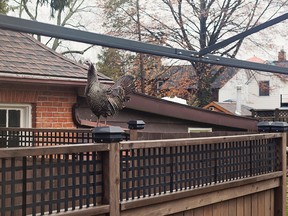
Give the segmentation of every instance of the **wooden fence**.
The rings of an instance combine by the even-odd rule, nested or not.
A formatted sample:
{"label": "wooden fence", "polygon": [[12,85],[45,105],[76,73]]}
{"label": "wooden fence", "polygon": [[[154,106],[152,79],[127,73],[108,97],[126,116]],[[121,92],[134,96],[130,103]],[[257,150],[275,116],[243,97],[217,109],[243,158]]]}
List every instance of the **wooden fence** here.
{"label": "wooden fence", "polygon": [[104,144],[86,143],[69,145],[65,144],[60,145],[30,146],[23,148],[4,148],[0,150],[0,203],[1,215],[41,215],[45,214],[66,215],[147,215],[172,215],[176,216],[197,215],[209,216],[222,215],[285,215],[286,183],[286,134],[276,133],[269,134],[257,134],[203,138],[190,138],[140,141],[125,141],[118,143]]}
{"label": "wooden fence", "polygon": [[251,110],[252,114],[252,117],[259,119],[259,121],[279,121],[288,122],[288,110],[286,109],[279,109],[277,108],[273,110],[255,110]]}

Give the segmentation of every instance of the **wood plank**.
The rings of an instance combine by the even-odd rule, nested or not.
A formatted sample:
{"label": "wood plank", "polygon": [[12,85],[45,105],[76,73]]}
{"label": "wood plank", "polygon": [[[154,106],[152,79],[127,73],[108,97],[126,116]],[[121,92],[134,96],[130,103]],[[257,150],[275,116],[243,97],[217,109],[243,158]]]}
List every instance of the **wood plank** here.
{"label": "wood plank", "polygon": [[258,216],[258,194],[253,194],[251,195],[252,203],[252,216]]}
{"label": "wood plank", "polygon": [[19,148],[20,147],[12,148],[5,148],[1,149],[0,154],[0,158],[22,157],[29,156],[47,155],[52,154],[56,154],[77,153],[84,152],[105,151],[109,151],[109,144],[102,143],[100,144],[93,143],[91,144],[78,144],[68,145],[48,146],[31,147]]}
{"label": "wood plank", "polygon": [[271,194],[270,191],[272,190],[268,190],[264,192],[265,194],[264,199],[265,197],[264,204],[265,202],[264,206],[264,210],[265,212],[264,216],[271,216],[273,215],[271,209],[271,202],[270,204],[271,198],[270,199]]}
{"label": "wood plank", "polygon": [[121,212],[121,216],[144,215],[155,216],[172,214],[189,210],[194,209],[216,203],[240,197],[274,188],[279,187],[280,183],[279,178],[275,179],[272,179],[240,187],[225,189],[220,191],[216,191],[191,197],[187,197],[182,199],[173,200],[165,203],[156,204],[147,206],[145,205],[141,208],[126,210]]}
{"label": "wood plank", "polygon": [[225,216],[229,215],[229,201],[226,201],[222,203],[221,216]]}
{"label": "wood plank", "polygon": [[268,133],[266,134],[257,134],[241,135],[229,136],[209,137],[193,138],[171,139],[154,140],[134,141],[122,141],[121,144],[121,149],[126,150],[151,147],[149,148],[160,147],[166,147],[179,146],[179,143],[181,143],[181,146],[194,145],[201,145],[217,143],[225,142],[225,143],[229,142],[240,141],[248,141],[265,139],[272,138],[270,139],[282,137],[281,133]]}
{"label": "wood plank", "polygon": [[257,206],[258,210],[256,211],[258,211],[258,215],[264,216],[265,214],[265,206],[264,208],[265,202],[265,192],[260,192],[262,193],[258,193],[258,197],[257,201],[258,199],[257,203],[258,202]]}
{"label": "wood plank", "polygon": [[219,203],[217,203],[213,204],[213,216],[221,216],[222,204],[223,202]]}
{"label": "wood plank", "polygon": [[108,213],[109,213],[110,206],[108,205],[102,205],[104,206],[94,207],[84,208],[82,209],[64,212],[57,213],[56,215],[63,216],[81,216],[85,215],[85,216],[102,215]]}
{"label": "wood plank", "polygon": [[228,203],[228,215],[231,216],[237,216],[237,203],[236,199],[231,199],[233,200],[229,200]]}
{"label": "wood plank", "polygon": [[183,212],[183,215],[181,216],[194,216],[194,210],[190,210]]}
{"label": "wood plank", "polygon": [[237,216],[244,216],[244,201],[243,197],[240,197],[236,199]]}
{"label": "wood plank", "polygon": [[198,208],[194,210],[194,215],[192,216],[205,216],[204,213],[204,208],[200,207],[202,208]]}
{"label": "wood plank", "polygon": [[109,192],[110,215],[116,216],[120,216],[120,147],[119,143],[111,143],[109,155],[109,184],[110,188]]}
{"label": "wood plank", "polygon": [[204,212],[202,213],[206,216],[213,216],[213,205],[207,205],[209,206],[205,206],[203,210]]}
{"label": "wood plank", "polygon": [[270,198],[271,212],[271,216],[273,216],[275,211],[274,202],[275,204],[274,196],[275,198],[275,190],[270,190]]}
{"label": "wood plank", "polygon": [[[180,212],[182,213],[177,213],[169,216],[184,216],[184,213]],[[189,214],[189,216],[190,216],[190,215]]]}
{"label": "wood plank", "polygon": [[105,181],[103,181],[103,189],[102,204],[109,204],[110,194],[110,180],[109,182],[110,176],[109,158],[109,152],[103,152],[99,154],[99,157],[102,161],[102,166],[106,168],[104,169],[103,170],[103,179],[105,179]]}
{"label": "wood plank", "polygon": [[286,173],[287,169],[286,164],[286,149],[288,138],[287,140],[288,133],[282,133],[282,137],[283,136],[281,145],[279,145],[277,146],[279,154],[277,156],[279,157],[280,165],[278,168],[278,169],[282,170],[283,174],[281,179],[280,182],[280,187],[275,190],[274,205],[274,215],[277,216],[285,216],[286,214]]}
{"label": "wood plank", "polygon": [[247,195],[249,196],[245,196],[244,199],[244,214],[245,216],[248,215],[252,215],[252,195]]}
{"label": "wood plank", "polygon": [[170,201],[199,195],[207,193],[214,191],[221,191],[226,189],[238,187],[255,183],[267,180],[273,179],[277,179],[277,178],[282,176],[283,173],[280,171],[278,172],[277,172],[266,174],[260,176],[256,176],[229,182],[221,183],[211,186],[196,189],[184,191],[176,192],[148,198],[135,200],[124,202],[121,203],[121,210],[125,210],[156,204],[164,203]]}

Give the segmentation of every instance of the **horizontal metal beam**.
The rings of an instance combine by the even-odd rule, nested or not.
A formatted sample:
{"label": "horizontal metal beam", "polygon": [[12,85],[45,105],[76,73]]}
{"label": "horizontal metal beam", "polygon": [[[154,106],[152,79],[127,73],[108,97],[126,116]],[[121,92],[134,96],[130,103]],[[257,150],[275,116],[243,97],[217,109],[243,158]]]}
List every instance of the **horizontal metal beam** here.
{"label": "horizontal metal beam", "polygon": [[211,52],[212,51],[222,48],[234,42],[250,35],[266,28],[276,24],[287,19],[288,19],[288,13],[285,14],[280,16],[261,24],[243,32],[229,38],[220,42],[207,47],[199,51],[199,55],[201,56]]}
{"label": "horizontal metal beam", "polygon": [[288,74],[288,69],[286,68],[263,64],[256,63],[240,60],[211,55],[199,56],[198,52],[181,49],[172,48],[156,45],[125,39],[84,31],[64,27],[28,20],[2,15],[0,15],[0,28],[20,32],[22,32],[58,38],[101,46],[122,49],[142,53],[167,57],[177,59],[186,60],[190,62],[201,62],[211,64],[222,65],[232,67],[249,69],[277,73]]}

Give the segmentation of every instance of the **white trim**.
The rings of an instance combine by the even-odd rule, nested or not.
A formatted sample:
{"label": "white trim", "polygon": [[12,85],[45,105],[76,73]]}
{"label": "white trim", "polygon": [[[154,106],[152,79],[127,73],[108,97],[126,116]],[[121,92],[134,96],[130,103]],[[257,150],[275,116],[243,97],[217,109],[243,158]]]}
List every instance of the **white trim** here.
{"label": "white trim", "polygon": [[23,128],[23,127],[27,128],[31,128],[32,126],[32,106],[29,104],[24,104],[6,103],[0,103],[0,109],[11,110],[20,110],[20,127]]}

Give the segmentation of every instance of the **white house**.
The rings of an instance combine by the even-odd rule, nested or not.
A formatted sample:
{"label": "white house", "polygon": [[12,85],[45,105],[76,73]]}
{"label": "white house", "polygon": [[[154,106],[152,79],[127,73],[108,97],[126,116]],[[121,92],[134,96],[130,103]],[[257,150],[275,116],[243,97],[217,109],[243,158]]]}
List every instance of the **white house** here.
{"label": "white house", "polygon": [[[212,85],[214,92],[218,98],[218,102],[231,101],[236,101],[241,104],[251,107],[255,109],[263,109],[288,108],[288,75],[257,71],[252,70],[231,68],[227,68],[223,73]],[[287,67],[287,73],[288,71],[288,62],[286,59],[286,53],[282,49],[278,55],[278,61],[271,62],[270,64],[274,64],[280,66]],[[256,57],[247,60],[256,62],[269,64],[269,63]]]}

